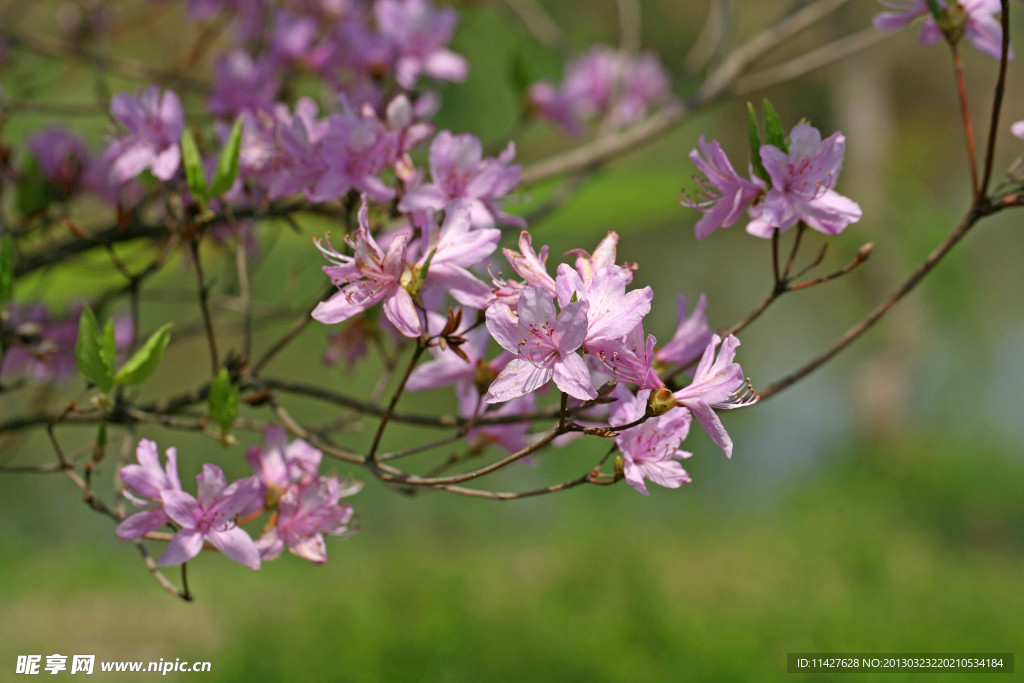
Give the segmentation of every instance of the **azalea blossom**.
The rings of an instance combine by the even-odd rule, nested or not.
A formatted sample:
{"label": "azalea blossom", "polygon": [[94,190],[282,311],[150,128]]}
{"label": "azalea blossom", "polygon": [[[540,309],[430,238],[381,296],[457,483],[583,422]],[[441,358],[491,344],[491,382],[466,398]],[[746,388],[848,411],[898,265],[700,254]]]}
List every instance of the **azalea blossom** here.
{"label": "azalea blossom", "polygon": [[254,475],[265,491],[282,490],[295,483],[310,480],[317,477],[322,457],[322,452],[299,438],[288,443],[286,430],[276,425],[271,425],[265,430],[262,449],[259,445],[252,446],[246,456]]}
{"label": "azalea blossom", "polygon": [[[980,51],[997,59],[1001,59],[1002,49],[1002,27],[995,17],[1001,10],[1000,0],[960,0],[954,4],[958,6],[957,12],[963,12],[962,24],[964,36]],[[901,30],[918,18],[924,16],[919,35],[919,45],[931,45],[943,39],[943,33],[932,14],[925,0],[879,0],[882,4],[894,10],[890,12],[883,12],[875,16],[874,25],[880,29],[890,31]],[[948,12],[950,7],[946,0],[938,0],[939,7]],[[1008,54],[1008,59],[1013,59],[1012,47]]]}
{"label": "azalea blossom", "polygon": [[255,543],[262,560],[275,560],[286,547],[292,554],[318,564],[326,563],[328,559],[323,534],[342,535],[348,533],[354,510],[351,505],[338,503],[340,499],[358,492],[362,486],[354,482],[341,483],[336,477],[326,478],[321,477],[289,487],[280,497],[274,522]]}
{"label": "azalea blossom", "polygon": [[249,535],[236,524],[236,517],[251,506],[260,497],[260,483],[253,476],[227,484],[223,471],[217,465],[205,464],[197,479],[198,497],[179,490],[162,490],[163,508],[169,518],[180,527],[156,563],[165,566],[182,564],[195,557],[202,549],[204,542],[209,542],[229,558],[253,569],[260,568],[260,555],[255,543]]}
{"label": "azalea blossom", "polygon": [[679,294],[677,303],[678,315],[678,324],[675,334],[669,342],[655,351],[655,358],[663,364],[683,365],[691,362],[701,354],[711,340],[713,333],[707,321],[706,312],[706,297],[702,294],[691,313],[687,316],[687,302],[685,296]]}
{"label": "azalea blossom", "polygon": [[[732,409],[753,405],[759,399],[746,380],[740,365],[734,362],[736,349],[741,344],[735,336],[729,335],[723,342],[718,335],[713,335],[695,371],[694,378],[690,385],[674,393],[677,404],[690,410],[715,443],[722,448],[727,457],[731,457],[733,445],[715,410]],[[717,358],[714,353],[721,343]]]}
{"label": "azalea blossom", "polygon": [[772,187],[766,194],[757,215],[747,226],[747,233],[769,239],[776,230],[782,232],[802,221],[809,227],[828,235],[837,235],[849,224],[860,219],[863,212],[856,203],[832,190],[841,170],[845,148],[845,136],[838,131],[823,141],[818,130],[809,124],[800,123],[790,132],[788,153],[771,144],[761,145],[760,152],[762,163],[770,178]]}
{"label": "azalea blossom", "polygon": [[754,177],[749,179],[741,178],[736,172],[718,142],[714,140],[708,143],[702,134],[697,148],[690,152],[690,158],[705,177],[701,184],[701,189],[706,199],[696,200],[686,197],[679,202],[684,206],[701,211],[704,215],[695,226],[696,237],[701,241],[719,227],[730,227],[765,190],[765,184],[760,178]]}
{"label": "azalea blossom", "polygon": [[127,488],[124,495],[135,504],[146,508],[145,510],[132,514],[119,524],[115,531],[118,538],[129,541],[138,539],[168,523],[170,519],[163,507],[163,495],[169,491],[181,491],[181,486],[177,470],[176,448],[169,448],[165,451],[166,461],[164,469],[160,467],[157,443],[143,438],[137,446],[136,457],[139,463],[123,466],[118,473]]}
{"label": "azalea blossom", "polygon": [[[675,408],[660,416],[651,418],[636,426],[620,431],[615,441],[625,460],[624,473],[626,481],[635,489],[644,495],[648,495],[645,479],[667,488],[677,488],[692,480],[678,461],[693,456],[690,452],[681,450],[679,446],[688,434],[691,421],[690,412],[683,408]],[[615,392],[617,399],[611,410],[611,424],[615,425],[631,423],[645,416],[650,390],[641,390],[634,396],[620,385]]]}
{"label": "azalea blossom", "polygon": [[116,183],[123,183],[136,177],[148,168],[158,180],[170,180],[178,170],[181,160],[180,139],[184,130],[184,115],[179,97],[171,89],[161,93],[158,86],[152,85],[135,96],[124,93],[115,94],[111,102],[111,114],[127,130],[127,135],[116,140],[109,146],[106,153],[110,166],[110,177]]}
{"label": "azalea blossom", "polygon": [[482,145],[478,138],[470,134],[453,135],[450,131],[440,131],[430,145],[429,160],[432,182],[408,190],[399,203],[399,210],[406,212],[421,212],[429,209],[440,210],[455,199],[464,199],[470,208],[474,227],[493,227],[495,222],[525,227],[524,219],[506,213],[500,208],[499,199],[508,193],[519,183],[522,167],[518,165],[510,165],[515,153],[514,143],[510,142],[504,151],[495,159],[482,157]]}
{"label": "azalea blossom", "polygon": [[408,90],[413,88],[421,74],[448,81],[464,81],[468,73],[467,60],[444,47],[451,38],[458,20],[458,14],[451,8],[435,9],[428,0],[375,0],[374,11],[378,27],[382,35],[387,38],[394,53],[394,63],[395,77],[400,86]]}
{"label": "azalea blossom", "polygon": [[418,337],[422,330],[420,319],[410,294],[405,285],[411,283],[412,273],[408,268],[406,257],[408,233],[397,234],[384,252],[369,231],[367,204],[364,200],[358,214],[359,227],[353,235],[346,237],[346,243],[355,251],[353,256],[341,254],[326,240],[326,247],[317,242],[317,247],[332,264],[322,268],[340,290],[327,300],[318,304],[312,312],[312,317],[321,323],[332,324],[344,321],[378,303],[383,301],[385,315],[404,336]]}
{"label": "azalea blossom", "polygon": [[597,397],[585,362],[576,352],[582,345],[587,333],[587,321],[588,301],[569,302],[557,312],[551,294],[534,286],[528,286],[521,292],[518,304],[518,313],[513,313],[507,304],[497,303],[488,308],[486,314],[487,329],[503,348],[516,356],[503,369],[491,385],[485,398],[488,403],[503,402],[535,391],[553,379],[558,389],[575,398],[585,400]]}

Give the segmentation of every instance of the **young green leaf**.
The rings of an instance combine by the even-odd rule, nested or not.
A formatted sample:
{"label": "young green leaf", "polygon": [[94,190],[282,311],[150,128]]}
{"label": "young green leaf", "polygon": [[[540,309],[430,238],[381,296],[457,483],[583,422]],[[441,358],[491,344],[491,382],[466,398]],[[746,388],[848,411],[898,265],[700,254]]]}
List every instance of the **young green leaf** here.
{"label": "young green leaf", "polygon": [[767,143],[774,146],[788,154],[788,145],[777,113],[769,101],[764,98],[763,105],[766,139]]}
{"label": "young green leaf", "polygon": [[200,202],[209,201],[210,194],[200,154],[191,130],[186,128],[182,135],[181,142],[181,148],[183,163],[185,168],[188,187],[194,199]]}
{"label": "young green leaf", "polygon": [[756,175],[766,181],[770,181],[769,176],[763,165],[760,155],[760,150],[762,143],[756,114],[752,104],[748,102],[749,121],[748,126],[748,130],[750,154],[750,159],[753,170]]}
{"label": "young green leaf", "polygon": [[227,143],[222,151],[211,187],[210,196],[217,197],[230,190],[239,174],[239,167],[240,147],[242,131],[242,119],[238,118],[233,127]]}
{"label": "young green leaf", "polygon": [[46,209],[54,198],[52,194],[50,184],[44,176],[38,161],[34,155],[29,155],[21,170],[15,190],[15,209],[23,216],[30,216]]}
{"label": "young green leaf", "polygon": [[151,335],[143,345],[121,368],[114,377],[115,383],[119,384],[138,385],[145,381],[152,373],[159,364],[170,339],[170,330],[173,324],[167,323]]}
{"label": "young green leaf", "polygon": [[211,383],[208,398],[208,405],[211,418],[220,426],[223,433],[227,433],[233,425],[237,415],[239,391],[238,387],[232,385],[230,377],[226,369],[222,368]]}
{"label": "young green leaf", "polygon": [[[106,343],[92,309],[87,306],[83,311],[80,318],[78,337],[75,347],[75,355],[79,370],[84,377],[95,384],[104,392],[108,392],[113,386],[113,376],[114,372],[113,361],[108,362],[107,358],[113,354],[108,354],[105,349]],[[113,345],[113,329],[110,325],[111,339]]]}
{"label": "young green leaf", "polygon": [[3,307],[11,298],[13,289],[14,271],[14,249],[13,240],[10,236],[6,236],[0,243],[0,307]]}

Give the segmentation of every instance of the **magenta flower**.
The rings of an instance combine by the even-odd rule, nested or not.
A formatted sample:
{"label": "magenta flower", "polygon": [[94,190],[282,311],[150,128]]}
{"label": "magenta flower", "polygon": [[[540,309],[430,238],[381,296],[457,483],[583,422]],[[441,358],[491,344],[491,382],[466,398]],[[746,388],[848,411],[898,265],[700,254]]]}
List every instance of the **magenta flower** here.
{"label": "magenta flower", "polygon": [[491,385],[485,400],[489,403],[503,402],[534,391],[553,379],[558,389],[573,397],[582,400],[596,398],[597,394],[592,385],[589,372],[584,361],[576,352],[582,345],[587,333],[587,312],[589,305],[586,301],[567,303],[559,313],[549,292],[530,285],[520,293],[517,314],[503,303],[496,303],[486,310],[486,327],[503,348],[516,356],[505,367]]}
{"label": "magenta flower", "polygon": [[184,117],[179,97],[170,89],[161,94],[158,86],[152,85],[134,97],[126,93],[119,93],[111,100],[111,114],[127,130],[127,135],[116,140],[108,147],[106,154],[110,164],[110,174],[112,181],[119,184],[135,178],[148,168],[156,178],[165,181],[171,179],[179,168],[181,157],[179,142],[184,130]]}
{"label": "magenta flower", "polygon": [[759,178],[746,179],[739,177],[718,142],[713,140],[708,144],[702,134],[698,144],[699,150],[695,149],[690,152],[690,157],[699,170],[704,174],[705,180],[701,181],[701,192],[706,198],[697,202],[687,197],[679,201],[681,205],[698,210],[705,214],[695,226],[696,237],[701,240],[718,228],[731,226],[761,194],[765,188],[765,183]]}
{"label": "magenta flower", "polygon": [[343,255],[334,249],[328,240],[326,248],[317,239],[317,247],[332,264],[322,268],[340,290],[312,311],[312,318],[326,324],[334,324],[346,320],[384,300],[384,313],[400,332],[407,337],[416,337],[421,334],[422,326],[411,295],[404,285],[412,282],[412,274],[406,258],[408,233],[397,234],[384,252],[369,232],[367,205],[365,199],[358,215],[359,227],[353,235],[346,237],[346,243],[354,250],[354,256]]}
{"label": "magenta flower", "polygon": [[790,133],[789,154],[772,145],[763,145],[760,151],[762,162],[771,179],[772,187],[767,193],[760,208],[760,214],[747,225],[747,232],[759,237],[770,238],[775,230],[784,231],[802,221],[812,228],[828,235],[838,235],[847,225],[860,219],[863,212],[856,203],[832,190],[841,170],[845,148],[845,137],[839,131],[822,142],[819,131],[809,124],[801,123],[794,127]]}
{"label": "magenta flower", "polygon": [[294,555],[318,564],[324,563],[328,560],[323,534],[339,535],[346,534],[353,516],[352,505],[338,503],[340,498],[354,494],[362,487],[356,483],[340,484],[336,477],[316,479],[289,487],[280,499],[274,524],[256,541],[260,559],[273,560],[280,556],[286,546]]}
{"label": "magenta flower", "polygon": [[[732,457],[732,441],[714,410],[733,409],[751,405],[759,399],[745,379],[741,366],[734,362],[736,348],[741,344],[736,337],[730,334],[723,343],[718,334],[713,336],[696,369],[694,379],[688,387],[674,393],[677,404],[690,410],[716,444],[722,448],[727,457]],[[721,342],[721,347],[716,360],[715,352]]]}
{"label": "magenta flower", "polygon": [[147,508],[130,516],[119,524],[114,533],[122,540],[130,541],[138,539],[168,523],[169,518],[162,506],[164,493],[168,491],[181,491],[181,486],[177,471],[176,448],[169,448],[165,451],[166,457],[165,469],[160,467],[158,450],[155,442],[143,438],[137,446],[136,456],[139,464],[133,464],[120,468],[119,475],[126,487],[125,496],[136,505]]}
{"label": "magenta flower", "polygon": [[[964,16],[963,31],[968,40],[980,51],[997,59],[1001,59],[1002,45],[1002,31],[1000,23],[995,17],[1001,10],[1000,0],[960,0],[956,3]],[[931,13],[925,0],[880,0],[882,4],[897,11],[880,13],[874,17],[874,25],[879,29],[891,31],[902,30],[920,16],[926,17],[921,26],[918,41],[920,45],[931,45],[943,39],[943,33]],[[948,11],[949,4],[944,0],[938,0],[940,7]],[[1012,47],[1007,58],[1013,59]]]}
{"label": "magenta flower", "polygon": [[[680,445],[688,434],[692,416],[686,409],[676,408],[661,416],[649,419],[637,426],[621,431],[615,441],[625,460],[624,474],[627,482],[636,490],[644,495],[649,494],[644,481],[646,479],[666,488],[679,488],[682,484],[691,482],[691,478],[678,461],[693,456],[690,452],[680,450]],[[645,416],[650,390],[641,390],[634,396],[620,385],[615,392],[618,399],[612,406],[610,421],[612,425],[628,424]]]}
{"label": "magenta flower", "polygon": [[682,295],[678,295],[678,323],[676,331],[672,339],[656,351],[655,356],[658,361],[667,364],[682,365],[692,362],[710,343],[713,333],[707,322],[706,311],[706,297],[702,294],[692,312],[687,316],[687,305],[686,298]]}
{"label": "magenta flower", "polygon": [[236,524],[235,518],[260,498],[260,484],[254,476],[236,481],[228,486],[223,471],[216,465],[204,464],[202,471],[197,477],[198,498],[183,491],[170,489],[162,491],[163,508],[169,518],[180,527],[156,563],[165,566],[182,564],[198,555],[207,540],[229,558],[255,570],[260,568],[260,553],[251,537]]}
{"label": "magenta flower", "polygon": [[373,7],[379,31],[389,42],[394,54],[395,77],[400,86],[407,90],[413,89],[420,75],[456,82],[464,80],[468,73],[468,64],[465,59],[444,47],[450,40],[458,20],[458,15],[452,8],[434,9],[428,0],[376,0]]}
{"label": "magenta flower", "polygon": [[497,159],[483,159],[481,141],[471,134],[452,135],[450,131],[440,131],[431,143],[429,157],[432,183],[410,189],[399,202],[399,210],[405,212],[421,212],[431,209],[440,211],[453,200],[460,199],[467,201],[470,209],[474,227],[488,228],[497,223],[526,227],[523,219],[506,213],[500,209],[499,199],[510,192],[519,182],[522,166],[510,164],[515,154],[514,143],[510,143]]}

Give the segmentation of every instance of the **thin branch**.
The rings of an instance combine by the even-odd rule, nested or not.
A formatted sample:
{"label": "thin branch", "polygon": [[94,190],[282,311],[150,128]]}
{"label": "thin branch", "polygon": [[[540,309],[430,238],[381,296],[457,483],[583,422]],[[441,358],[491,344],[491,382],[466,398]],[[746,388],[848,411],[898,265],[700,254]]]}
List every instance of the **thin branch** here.
{"label": "thin branch", "polygon": [[971,177],[972,197],[977,202],[981,197],[981,190],[978,175],[978,169],[977,154],[973,126],[971,120],[962,63],[958,48],[955,43],[950,43],[963,126],[966,140]]}
{"label": "thin branch", "polygon": [[999,71],[994,93],[986,154],[984,165],[984,173],[980,188],[980,194],[985,195],[990,182],[994,164],[995,148],[999,127],[1000,116],[1004,94],[1010,46],[1009,25],[1009,0],[1001,0],[1001,17],[1002,39],[1000,63]]}

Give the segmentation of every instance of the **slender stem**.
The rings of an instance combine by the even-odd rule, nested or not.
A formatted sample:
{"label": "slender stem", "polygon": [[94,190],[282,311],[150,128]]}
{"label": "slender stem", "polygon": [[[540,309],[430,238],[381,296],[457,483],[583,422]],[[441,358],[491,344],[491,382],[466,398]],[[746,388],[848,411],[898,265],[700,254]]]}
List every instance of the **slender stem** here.
{"label": "slender stem", "polygon": [[800,221],[797,226],[797,231],[783,274],[784,279],[789,277],[797,255],[801,242],[801,240],[807,228],[803,221]]}
{"label": "slender stem", "polygon": [[1001,0],[1001,17],[1002,39],[1000,63],[997,81],[993,97],[992,112],[990,122],[983,177],[979,191],[981,195],[985,195],[990,182],[994,164],[995,148],[999,127],[999,121],[1005,89],[1010,44],[1009,27],[1009,0]]}
{"label": "slender stem", "polygon": [[951,49],[961,112],[968,153],[971,174],[972,196],[976,202],[981,198],[981,190],[978,177],[977,154],[973,128],[971,121],[961,58],[957,46],[951,43]]}
{"label": "slender stem", "polygon": [[394,392],[387,408],[378,425],[368,456],[369,463],[372,469],[376,461],[376,454],[387,425],[393,414],[395,408],[403,393],[408,380],[421,356],[428,349],[424,339],[419,338],[406,370]]}
{"label": "slender stem", "polygon": [[236,224],[232,221],[237,242],[235,252],[237,273],[239,288],[239,294],[243,310],[243,345],[245,359],[251,359],[253,335],[253,320],[247,256],[245,240]]}
{"label": "slender stem", "polygon": [[198,251],[198,244],[196,239],[191,239],[188,243],[193,262],[197,277],[199,301],[210,354],[211,366],[211,376],[215,376],[219,370],[220,364],[212,320],[208,304],[209,292],[206,284],[201,261]]}

